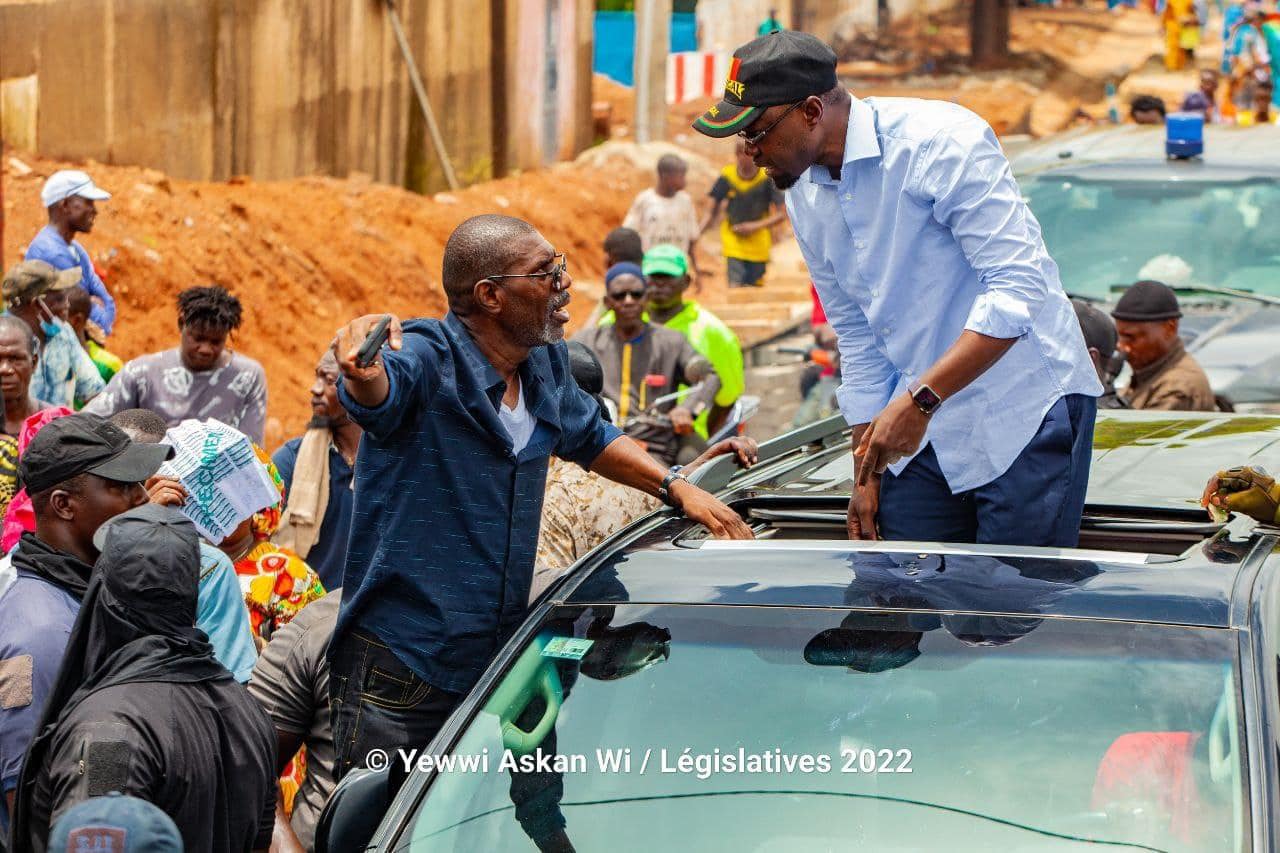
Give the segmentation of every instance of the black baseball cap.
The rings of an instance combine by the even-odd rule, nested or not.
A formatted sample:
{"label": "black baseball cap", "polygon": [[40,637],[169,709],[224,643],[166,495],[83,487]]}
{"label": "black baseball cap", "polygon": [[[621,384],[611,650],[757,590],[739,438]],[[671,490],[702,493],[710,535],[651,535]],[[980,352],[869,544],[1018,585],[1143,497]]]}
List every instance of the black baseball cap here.
{"label": "black baseball cap", "polygon": [[837,86],[836,56],[830,47],[810,34],[787,30],[762,36],[737,49],[733,56],[725,85],[724,98],[692,123],[693,129],[713,138],[729,137],[745,129],[767,107],[798,102],[810,96],[823,94]]}
{"label": "black baseball cap", "polygon": [[51,421],[40,430],[22,455],[19,464],[19,476],[29,494],[38,493],[81,474],[90,473],[110,480],[127,483],[142,482],[154,475],[164,461],[173,457],[174,448],[161,444],[142,444],[134,442],[119,428],[99,416],[82,412]]}
{"label": "black baseball cap", "polygon": [[1115,351],[1118,337],[1115,325],[1107,315],[1097,308],[1082,300],[1071,299],[1087,348],[1094,348],[1104,357],[1110,357]]}
{"label": "black baseball cap", "polygon": [[1114,319],[1133,322],[1152,322],[1182,317],[1182,313],[1175,292],[1164,283],[1151,280],[1143,280],[1137,282],[1128,288],[1117,303],[1111,314]]}

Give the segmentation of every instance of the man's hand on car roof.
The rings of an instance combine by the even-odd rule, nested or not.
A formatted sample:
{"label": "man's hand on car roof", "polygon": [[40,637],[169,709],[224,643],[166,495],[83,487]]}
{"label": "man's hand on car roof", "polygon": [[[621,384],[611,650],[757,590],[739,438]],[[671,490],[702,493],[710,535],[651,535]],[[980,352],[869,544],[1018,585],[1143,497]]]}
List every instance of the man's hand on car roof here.
{"label": "man's hand on car roof", "polygon": [[730,438],[724,439],[709,447],[684,469],[687,475],[701,466],[723,455],[734,454],[739,467],[750,468],[758,461],[758,442],[746,436],[735,436]]}
{"label": "man's hand on car roof", "polygon": [[680,510],[691,520],[704,525],[715,538],[746,540],[755,538],[751,529],[735,511],[707,492],[682,479],[677,479],[671,485],[671,494]]}

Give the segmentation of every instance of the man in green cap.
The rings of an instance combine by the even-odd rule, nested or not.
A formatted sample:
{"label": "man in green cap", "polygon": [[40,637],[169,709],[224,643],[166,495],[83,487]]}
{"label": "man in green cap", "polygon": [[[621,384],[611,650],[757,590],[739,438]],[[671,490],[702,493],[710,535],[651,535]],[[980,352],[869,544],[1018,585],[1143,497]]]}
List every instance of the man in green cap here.
{"label": "man in green cap", "polygon": [[[684,295],[691,282],[689,257],[675,245],[659,244],[645,253],[641,270],[648,281],[648,319],[683,334],[695,350],[710,362],[721,383],[712,407],[694,420],[695,431],[704,439],[721,426],[730,408],[743,392],[745,387],[742,351],[736,335],[723,321],[691,299],[685,299]],[[601,319],[601,325],[612,324],[616,319],[610,311]]]}

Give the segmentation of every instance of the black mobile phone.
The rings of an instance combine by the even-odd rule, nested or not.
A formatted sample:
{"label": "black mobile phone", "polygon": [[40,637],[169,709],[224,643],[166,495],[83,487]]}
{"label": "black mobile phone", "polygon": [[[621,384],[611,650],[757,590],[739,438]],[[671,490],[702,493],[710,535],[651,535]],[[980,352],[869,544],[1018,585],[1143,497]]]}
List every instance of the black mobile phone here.
{"label": "black mobile phone", "polygon": [[389,314],[383,316],[382,320],[369,332],[356,355],[355,362],[357,367],[365,368],[371,365],[376,358],[378,353],[389,337],[389,328],[392,318]]}

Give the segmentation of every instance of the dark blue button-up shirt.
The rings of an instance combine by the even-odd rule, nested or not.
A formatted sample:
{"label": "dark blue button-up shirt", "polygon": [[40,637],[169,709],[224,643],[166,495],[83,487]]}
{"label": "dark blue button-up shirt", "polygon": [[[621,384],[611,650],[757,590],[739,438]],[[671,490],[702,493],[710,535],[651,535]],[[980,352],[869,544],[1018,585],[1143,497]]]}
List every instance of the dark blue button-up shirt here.
{"label": "dark blue button-up shirt", "polygon": [[[331,444],[328,453],[329,488],[328,499],[317,539],[306,556],[306,562],[314,569],[326,591],[341,588],[351,526],[353,502],[352,483],[354,472],[339,450]],[[272,458],[285,484],[286,495],[290,495],[302,439],[296,438],[289,441],[276,451]]]}
{"label": "dark blue button-up shirt", "polygon": [[501,641],[523,619],[529,594],[549,455],[553,454],[586,467],[622,433],[600,418],[597,403],[573,382],[564,343],[534,349],[519,370],[526,406],[538,423],[532,438],[518,456],[497,412],[506,385],[459,320],[450,312],[443,321],[415,320],[405,324],[402,350],[382,352],[390,384],[389,397],[377,408],[362,407],[340,386],[339,397],[353,419],[365,429],[356,465],[355,506],[336,637],[354,629],[374,634],[427,683],[442,690],[464,692],[473,685]]}

